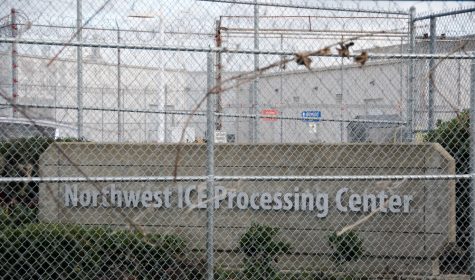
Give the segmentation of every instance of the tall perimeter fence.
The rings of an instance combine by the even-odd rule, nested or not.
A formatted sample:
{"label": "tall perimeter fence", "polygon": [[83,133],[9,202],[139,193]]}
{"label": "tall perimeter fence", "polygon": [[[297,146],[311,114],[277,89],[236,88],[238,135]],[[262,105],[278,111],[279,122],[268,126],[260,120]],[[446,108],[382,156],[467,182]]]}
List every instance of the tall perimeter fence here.
{"label": "tall perimeter fence", "polygon": [[0,1],[0,171],[0,279],[475,279],[474,201],[475,129],[471,120],[475,120],[475,7],[451,7],[451,3],[430,3],[420,10],[398,2],[369,3],[358,2],[234,0],[132,1],[119,0]]}

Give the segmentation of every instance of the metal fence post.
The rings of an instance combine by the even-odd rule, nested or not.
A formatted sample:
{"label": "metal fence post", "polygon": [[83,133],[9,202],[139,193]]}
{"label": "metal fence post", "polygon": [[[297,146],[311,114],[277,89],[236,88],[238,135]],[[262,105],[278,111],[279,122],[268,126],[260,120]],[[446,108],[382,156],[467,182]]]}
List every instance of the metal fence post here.
{"label": "metal fence post", "polygon": [[167,143],[169,142],[169,126],[168,122],[169,116],[168,109],[169,111],[168,96],[168,84],[164,84],[164,101],[165,107],[164,112],[165,110],[164,121],[164,142]]}
{"label": "metal fence post", "polygon": [[[409,70],[408,68],[409,73],[408,88],[407,98],[406,103],[407,101],[406,124],[406,141],[411,142],[413,138],[413,129],[414,131],[413,122],[413,118],[414,88],[414,84],[415,76],[414,78],[415,64],[414,66],[415,61],[412,57],[409,61]],[[410,7],[409,30],[409,48],[408,50],[409,54],[413,54],[415,46],[415,29],[414,24],[415,24],[414,20],[415,16],[415,7]]]}
{"label": "metal fence post", "polygon": [[[429,74],[428,97],[428,130],[432,130],[434,127],[434,92],[435,74],[434,63],[434,59],[432,56],[429,61],[429,69],[430,73]],[[435,54],[436,48],[435,50],[436,40],[436,17],[430,17],[430,31],[429,52],[431,55]]]}
{"label": "metal fence post", "polygon": [[[82,58],[82,46],[78,46],[77,49],[77,104],[78,108],[77,121],[77,126],[78,138],[82,138],[83,134],[83,106],[82,93],[83,89],[82,64],[83,63]],[[77,0],[77,39],[78,43],[82,43],[82,0]]]}
{"label": "metal fence post", "polygon": [[[18,101],[18,44],[16,41],[12,43],[12,85],[12,117],[17,118],[18,116],[17,108],[16,108]],[[12,8],[11,11],[11,34],[13,39],[17,39],[18,33],[18,27],[16,21],[16,9]]]}
{"label": "metal fence post", "polygon": [[[343,143],[344,141],[344,125],[342,121],[341,120],[343,120],[343,112],[344,108],[343,106],[344,86],[344,72],[343,74],[344,68],[344,57],[341,57],[340,66],[340,91],[339,95],[337,99],[337,103],[339,107],[339,116],[340,120],[339,125],[340,135],[340,142]],[[344,37],[342,36],[341,38],[341,42],[344,42]],[[343,31],[345,28],[345,24],[343,24]]]}
{"label": "metal fence post", "polygon": [[[250,115],[256,115],[254,118],[250,118],[249,123],[250,121],[249,137],[251,143],[256,143],[258,136],[257,129],[258,131],[258,120],[259,122],[258,114],[259,114],[257,102],[258,86],[259,84],[258,77],[256,77],[253,82],[251,87],[250,110]],[[256,51],[259,49],[259,7],[256,0],[254,2],[254,51]],[[254,69],[256,72],[259,68],[259,54],[256,52],[254,55]]]}
{"label": "metal fence post", "polygon": [[471,60],[470,83],[470,175],[471,173],[470,187],[470,246],[469,250],[470,254],[470,265],[469,263],[470,279],[475,280],[475,228],[474,230],[475,222],[475,58]]}
{"label": "metal fence post", "polygon": [[[279,114],[280,116],[284,116],[283,109],[283,83],[284,69],[284,65],[279,66],[280,75],[280,79],[279,98],[279,103],[280,101],[279,107],[280,111]],[[280,143],[283,143],[283,119],[280,119]],[[283,34],[280,34],[280,50],[284,52],[283,41]],[[282,62],[285,58],[282,54],[281,58]]]}
{"label": "metal fence post", "polygon": [[206,242],[207,273],[206,279],[210,280],[214,279],[214,200],[212,199],[214,196],[214,152],[215,112],[215,94],[209,94],[210,90],[212,89],[214,81],[213,64],[213,55],[208,52],[207,59],[207,114],[206,112],[207,120],[207,197],[208,198],[207,207]]}
{"label": "metal fence post", "polygon": [[[122,106],[121,85],[121,49],[119,46],[117,49],[117,104],[118,110],[117,114],[118,122],[118,142],[122,142],[122,140],[123,134],[122,136],[123,128],[122,117],[122,113],[121,111],[123,106]],[[121,43],[120,28],[116,20],[117,32],[117,43],[119,44]]]}
{"label": "metal fence post", "polygon": [[[222,54],[219,50],[216,54],[216,85],[220,87],[221,87],[222,79],[222,58],[221,60]],[[215,41],[217,49],[222,47],[221,28],[221,19],[217,20],[216,21],[216,30]],[[222,103],[222,99],[221,94],[217,96],[216,104],[217,106],[216,111],[219,113],[223,113]],[[216,121],[216,130],[221,131],[222,129],[222,116],[218,114]]]}

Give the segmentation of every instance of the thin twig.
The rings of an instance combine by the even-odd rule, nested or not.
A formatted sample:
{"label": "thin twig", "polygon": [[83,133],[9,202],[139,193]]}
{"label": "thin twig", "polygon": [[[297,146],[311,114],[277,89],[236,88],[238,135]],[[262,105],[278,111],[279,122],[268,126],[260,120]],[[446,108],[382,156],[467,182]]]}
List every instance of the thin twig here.
{"label": "thin twig", "polygon": [[[388,206],[389,200],[388,198],[386,201],[377,208],[372,210],[371,213],[365,216],[352,224],[349,225],[344,227],[339,231],[335,235],[340,236],[346,232],[353,230],[355,228],[371,219],[372,217],[381,212],[381,210],[386,208]],[[402,186],[407,180],[408,179],[404,179],[393,186],[385,190],[392,189],[396,189]]]}
{"label": "thin twig", "polygon": [[459,117],[460,109],[455,106],[445,95],[445,94],[440,91],[436,85],[435,81],[434,76],[435,71],[442,62],[444,61],[451,55],[462,50],[463,51],[465,52],[465,48],[468,43],[468,41],[463,41],[465,42],[461,42],[459,46],[448,53],[436,63],[433,67],[428,70],[429,74],[428,75],[424,80],[425,81],[432,81],[436,91],[444,100],[451,108],[455,113]]}

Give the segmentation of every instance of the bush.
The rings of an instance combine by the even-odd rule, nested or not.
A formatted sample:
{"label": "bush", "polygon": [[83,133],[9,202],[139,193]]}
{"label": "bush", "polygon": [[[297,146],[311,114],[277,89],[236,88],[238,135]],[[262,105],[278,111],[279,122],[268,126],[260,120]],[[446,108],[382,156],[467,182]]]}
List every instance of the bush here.
{"label": "bush", "polygon": [[290,245],[285,242],[276,240],[279,230],[278,228],[273,228],[268,226],[253,224],[246,233],[242,235],[239,242],[240,250],[245,254],[244,263],[244,273],[245,279],[262,280],[277,279],[278,274],[278,270],[275,265],[278,261],[278,256],[290,252]]}
{"label": "bush", "polygon": [[[6,142],[0,142],[0,153],[3,159],[0,174],[1,177],[33,177],[38,176],[39,164],[39,157],[53,141],[52,139],[35,137],[37,138],[18,139]],[[37,202],[38,184],[33,182],[26,183],[22,182],[9,182],[0,185],[0,204],[6,205],[13,204],[20,204],[32,208],[36,207]]]}
{"label": "bush", "polygon": [[331,246],[334,250],[333,257],[338,261],[353,261],[359,259],[362,255],[364,251],[363,248],[363,242],[356,232],[352,231],[348,231],[338,236],[335,232],[329,236],[329,241]]}
{"label": "bush", "polygon": [[[53,140],[55,139],[40,137],[35,137],[31,138],[22,138],[4,142],[0,142],[0,154],[2,158],[2,163],[0,167],[0,177],[34,177],[39,175],[39,159],[42,153],[48,148],[50,144],[56,141],[67,142],[80,141],[72,138]],[[27,183],[10,182],[5,184],[0,184],[0,203],[6,204],[13,203],[19,203],[31,207],[35,207],[37,202],[36,198],[38,190],[38,184],[33,182]]]}
{"label": "bush", "polygon": [[[15,139],[10,141],[0,142],[0,177],[35,177],[39,175],[39,159],[41,155],[55,140],[50,138],[37,137],[25,138]],[[23,223],[37,222],[36,218],[39,186],[37,182],[10,182],[8,183],[0,183],[0,228],[6,226],[19,225]],[[66,142],[79,141],[75,139],[69,138],[67,139],[58,139],[55,141],[62,141]]]}
{"label": "bush", "polygon": [[[435,129],[427,133],[423,141],[439,143],[455,160],[457,174],[466,174],[470,173],[470,117],[468,111],[463,111],[456,117],[447,121],[438,121]],[[456,246],[465,249],[465,256],[462,261],[457,261],[457,266],[460,273],[468,270],[470,255],[468,251],[470,240],[470,192],[469,194],[470,183],[470,179],[459,179],[456,183],[456,221],[457,225],[456,230],[457,242]]]}
{"label": "bush", "polygon": [[33,209],[20,204],[16,204],[9,207],[0,208],[0,230],[6,227],[13,227],[18,226],[29,223],[36,222],[37,220],[37,209]]}
{"label": "bush", "polygon": [[145,238],[141,234],[125,231],[113,231],[102,228],[66,225],[42,224],[31,224],[20,227],[4,229],[0,235],[0,276],[12,279],[201,279],[203,275],[204,262],[186,259],[186,245],[181,238],[171,235],[152,235]]}

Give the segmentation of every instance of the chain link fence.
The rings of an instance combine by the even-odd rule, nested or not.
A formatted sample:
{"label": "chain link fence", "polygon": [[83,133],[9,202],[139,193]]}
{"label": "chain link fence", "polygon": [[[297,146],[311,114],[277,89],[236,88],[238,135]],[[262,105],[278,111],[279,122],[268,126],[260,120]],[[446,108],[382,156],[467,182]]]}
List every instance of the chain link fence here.
{"label": "chain link fence", "polygon": [[363,1],[244,1],[235,0],[131,1],[7,1],[0,2],[0,160],[0,279],[430,279],[475,279],[473,213],[474,130],[470,120],[475,118],[474,7],[432,2],[414,9],[404,2],[367,3]]}

